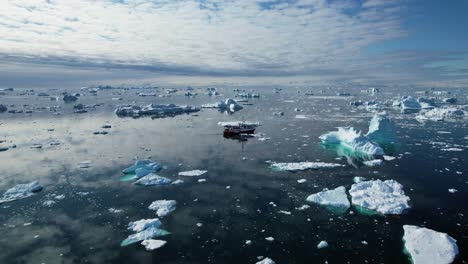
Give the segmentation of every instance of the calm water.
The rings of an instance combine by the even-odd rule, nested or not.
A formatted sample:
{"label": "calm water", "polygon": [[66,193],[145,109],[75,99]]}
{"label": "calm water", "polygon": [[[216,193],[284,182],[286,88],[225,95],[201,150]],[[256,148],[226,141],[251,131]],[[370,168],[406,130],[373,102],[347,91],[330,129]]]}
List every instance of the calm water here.
{"label": "calm water", "polygon": [[[76,103],[67,104],[18,89],[0,96],[0,104],[15,105],[9,109],[31,109],[34,113],[0,114],[0,138],[18,146],[0,154],[0,188],[2,192],[17,184],[37,180],[44,186],[44,190],[30,198],[0,205],[0,263],[256,263],[259,256],[267,256],[280,263],[410,263],[403,251],[403,224],[414,224],[447,233],[457,240],[460,252],[456,263],[468,263],[468,168],[467,164],[468,132],[466,119],[453,122],[417,122],[414,113],[405,114],[393,109],[386,109],[397,127],[398,143],[393,154],[397,159],[376,167],[363,167],[356,163],[352,164],[332,150],[320,146],[318,136],[341,126],[351,126],[366,131],[373,113],[349,105],[349,101],[375,99],[383,101],[399,95],[416,95],[417,90],[384,88],[382,92],[374,96],[361,92],[361,88],[333,89],[314,89],[316,96],[305,96],[306,88],[287,88],[276,95],[271,87],[258,88],[261,99],[251,99],[244,109],[231,115],[208,108],[194,114],[159,119],[143,118],[119,118],[112,113],[116,105],[128,103],[174,103],[197,106],[235,96],[231,87],[218,89],[220,96],[207,96],[204,89],[194,90],[200,94],[194,98],[184,96],[184,90],[166,97],[139,97],[135,93],[154,91],[139,89],[127,90],[118,89],[99,91],[97,97],[85,92]],[[406,214],[399,216],[363,215],[351,209],[353,213],[337,214],[312,203],[309,209],[297,210],[310,194],[344,185],[348,190],[355,175],[371,179],[394,179],[401,183],[411,200],[412,209]],[[173,234],[162,238],[168,244],[150,253],[138,244],[120,248],[120,242],[132,233],[125,228],[129,221],[156,217],[155,212],[147,209],[150,202],[161,199],[174,199],[178,203],[176,211],[162,219],[162,227]],[[158,174],[174,180],[181,178],[186,182],[179,185],[143,187],[119,181],[122,169],[132,164],[135,158],[148,158],[161,162],[166,167]],[[239,120],[260,121],[262,125],[256,131],[272,139],[266,141],[250,138],[245,141],[225,139],[217,122]],[[320,161],[345,164],[343,168],[316,170],[295,173],[270,171],[267,162]],[[205,169],[209,172],[201,177],[207,181],[199,184],[198,178],[177,177],[178,171]],[[100,105],[83,114],[73,114],[73,105],[79,103]],[[105,122],[112,125],[108,135],[93,135]],[[466,103],[467,92],[453,90],[461,104]],[[78,168],[76,163],[91,159],[93,166],[86,169]],[[321,251],[315,247],[323,239],[331,245]],[[351,97],[334,96],[337,91],[351,92]],[[446,146],[461,148],[459,152],[442,151]],[[51,207],[46,207],[41,203],[51,199],[57,202]],[[45,108],[58,105],[58,116]],[[43,149],[30,148],[35,143],[43,144]],[[60,93],[56,90],[43,90],[54,96]],[[122,209],[121,213],[109,212],[109,208]],[[59,140],[60,145],[47,145],[52,140]],[[276,111],[283,111],[285,116],[273,116]],[[459,191],[454,194],[448,192],[449,187]],[[112,97],[122,97],[123,101],[113,101]],[[54,199],[58,195],[65,195],[64,200]],[[296,180],[305,178],[307,182],[300,184]],[[276,240],[269,242],[264,239],[271,236]],[[289,211],[292,215],[282,214],[280,210]],[[299,113],[307,118],[294,118]],[[245,240],[252,240],[252,245],[246,245]],[[167,94],[160,88],[157,94]]]}

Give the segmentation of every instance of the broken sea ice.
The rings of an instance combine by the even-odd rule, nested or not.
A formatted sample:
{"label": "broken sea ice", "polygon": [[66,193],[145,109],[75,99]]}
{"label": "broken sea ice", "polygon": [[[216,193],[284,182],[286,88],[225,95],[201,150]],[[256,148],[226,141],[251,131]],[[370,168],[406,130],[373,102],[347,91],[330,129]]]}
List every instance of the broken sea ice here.
{"label": "broken sea ice", "polygon": [[166,185],[171,183],[171,180],[165,177],[160,176],[153,173],[151,173],[137,180],[134,184],[139,185],[149,186],[156,185]]}
{"label": "broken sea ice", "polygon": [[125,246],[141,241],[159,237],[163,236],[168,235],[171,233],[165,230],[153,227],[150,227],[140,232],[130,235],[124,240],[121,242],[121,246]]}
{"label": "broken sea ice", "polygon": [[264,259],[258,262],[255,263],[257,264],[275,264],[275,262],[271,259],[267,257],[267,258]]}
{"label": "broken sea ice", "polygon": [[200,176],[206,173],[208,171],[206,170],[190,170],[192,171],[187,171],[179,172],[178,175],[180,176],[184,176],[191,177]]}
{"label": "broken sea ice", "polygon": [[275,171],[288,171],[292,172],[313,169],[328,168],[343,167],[344,165],[339,164],[335,163],[315,162],[293,162],[289,163],[272,163],[270,166],[271,169]]}
{"label": "broken sea ice", "polygon": [[309,196],[305,199],[309,202],[311,202],[326,206],[329,206],[336,210],[341,211],[339,212],[345,211],[350,207],[350,203],[347,196],[345,186],[341,186],[337,188],[332,190],[328,190],[316,193]]}
{"label": "broken sea ice", "polygon": [[156,211],[156,213],[159,217],[163,217],[167,215],[176,209],[176,204],[177,204],[175,200],[158,200],[153,202],[152,202],[148,208],[148,209]]}
{"label": "broken sea ice", "polygon": [[43,187],[40,185],[38,181],[33,181],[33,182],[25,184],[19,184],[7,190],[0,199],[0,204],[2,203],[9,202],[21,199],[27,198],[33,195],[37,192],[41,191]]}

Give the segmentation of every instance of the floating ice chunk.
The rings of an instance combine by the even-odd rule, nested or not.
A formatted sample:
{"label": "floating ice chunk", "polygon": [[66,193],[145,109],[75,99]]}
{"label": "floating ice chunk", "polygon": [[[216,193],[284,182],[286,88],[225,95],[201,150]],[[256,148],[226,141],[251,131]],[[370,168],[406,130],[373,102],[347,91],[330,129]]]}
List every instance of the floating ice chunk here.
{"label": "floating ice chunk", "polygon": [[289,163],[272,163],[270,166],[271,169],[277,171],[289,171],[293,172],[296,171],[300,171],[312,169],[328,168],[343,167],[344,165],[339,164],[335,163],[315,162],[293,162]]}
{"label": "floating ice chunk", "polygon": [[9,202],[21,199],[27,198],[33,195],[37,192],[41,191],[43,187],[40,185],[38,181],[33,181],[33,182],[25,184],[19,184],[7,190],[0,199],[0,204],[2,203]]}
{"label": "floating ice chunk", "polygon": [[396,159],[396,158],[392,156],[384,155],[383,157],[385,161],[391,161]]}
{"label": "floating ice chunk", "polygon": [[349,149],[354,152],[356,152],[368,155],[377,155],[379,156],[384,155],[384,151],[380,146],[373,142],[366,136],[361,135],[361,132],[357,132],[354,128],[350,127],[338,127],[338,131],[329,132],[320,136],[319,138],[323,144],[330,145],[340,145]]}
{"label": "floating ice chunk", "polygon": [[305,204],[303,205],[302,205],[299,207],[294,208],[297,210],[303,211],[301,210],[305,210],[309,208],[310,208],[310,206]]}
{"label": "floating ice chunk", "polygon": [[458,190],[453,188],[452,188],[447,190],[449,191],[447,192],[454,193],[458,192]]}
{"label": "floating ice chunk", "polygon": [[363,161],[363,164],[369,167],[379,166],[383,164],[383,161],[379,159],[375,159],[371,160]]}
{"label": "floating ice chunk", "polygon": [[240,106],[236,100],[229,98],[224,101],[219,102],[212,104],[206,104],[202,105],[202,108],[217,108],[221,110],[226,110],[232,112],[234,112],[242,109],[243,108],[241,105]]}
{"label": "floating ice chunk", "polygon": [[436,108],[420,114],[416,116],[417,119],[422,120],[443,121],[449,119],[457,119],[464,118],[466,115],[465,111],[460,108],[452,106],[448,107],[442,108]]}
{"label": "floating ice chunk", "polygon": [[176,201],[174,200],[158,200],[153,202],[152,202],[148,208],[148,209],[153,210],[155,210],[157,215],[160,217],[163,217],[167,215],[176,209]]}
{"label": "floating ice chunk", "polygon": [[305,179],[300,179],[296,181],[299,183],[304,183],[308,181]]}
{"label": "floating ice chunk", "polygon": [[137,180],[134,184],[139,185],[149,186],[154,185],[166,185],[171,183],[171,180],[165,177],[160,176],[153,173],[151,173]]}
{"label": "floating ice chunk", "polygon": [[255,263],[257,264],[276,264],[273,260],[267,257],[267,258],[264,259],[258,262]]}
{"label": "floating ice chunk", "polygon": [[56,195],[54,198],[58,200],[62,200],[66,198],[66,196],[62,194],[63,195]]}
{"label": "floating ice chunk", "polygon": [[155,173],[162,169],[162,167],[160,163],[152,161],[153,160],[139,160],[135,162],[135,164],[127,168],[122,171],[124,174],[135,174],[132,176],[128,177],[128,176],[121,178],[122,181],[126,181],[140,178],[145,176],[151,173]]}
{"label": "floating ice chunk", "polygon": [[154,250],[160,248],[166,244],[167,242],[163,240],[159,240],[149,239],[147,240],[143,240],[141,243],[141,245],[145,246],[145,249],[149,251]]}
{"label": "floating ice chunk", "polygon": [[385,113],[379,113],[374,115],[370,122],[369,130],[366,136],[373,141],[379,143],[391,143],[395,142],[395,127],[392,121],[387,117]]}
{"label": "floating ice chunk", "polygon": [[318,249],[322,249],[328,247],[329,245],[327,241],[321,241],[317,246]]}
{"label": "floating ice chunk", "polygon": [[454,104],[457,102],[457,99],[452,97],[450,98],[445,98],[444,97],[443,102],[447,103]]}
{"label": "floating ice chunk", "polygon": [[274,238],[272,237],[266,237],[265,240],[269,242],[273,242],[274,240]]}
{"label": "floating ice chunk", "polygon": [[404,110],[417,110],[421,109],[421,106],[419,102],[414,98],[410,96],[405,96],[400,99],[400,107]]}
{"label": "floating ice chunk", "polygon": [[364,181],[367,179],[363,177],[359,177],[357,176],[353,178],[353,182],[355,183],[359,183]]}
{"label": "floating ice chunk", "polygon": [[184,181],[180,179],[174,181],[170,184],[176,185],[184,183]]}
{"label": "floating ice chunk", "polygon": [[92,167],[93,163],[92,165],[92,161],[88,160],[87,161],[83,161],[78,163],[78,168],[88,168]]}
{"label": "floating ice chunk", "polygon": [[180,176],[184,176],[191,177],[200,176],[206,173],[208,171],[206,170],[190,170],[192,171],[188,171],[180,172],[177,174]]}
{"label": "floating ice chunk", "polygon": [[142,219],[137,221],[131,222],[128,224],[128,228],[126,229],[136,232],[140,232],[146,229],[151,227],[155,228],[159,228],[161,226],[161,222],[158,218],[155,218],[151,219]]}
{"label": "floating ice chunk", "polygon": [[113,213],[118,214],[123,212],[123,210],[122,209],[110,208],[107,210],[111,213]]}
{"label": "floating ice chunk", "polygon": [[341,186],[335,189],[319,192],[311,195],[306,198],[307,201],[310,202],[316,203],[321,205],[328,206],[336,207],[341,209],[346,210],[350,207],[350,203],[347,196],[345,186]]}
{"label": "floating ice chunk", "polygon": [[153,227],[151,227],[139,232],[131,235],[126,239],[121,242],[121,246],[125,246],[141,241],[159,237],[163,236],[168,235],[171,233],[165,230]]}
{"label": "floating ice chunk", "polygon": [[379,212],[383,214],[402,214],[404,210],[411,208],[408,203],[410,199],[404,192],[401,184],[393,180],[388,180],[384,181],[378,180],[368,181],[353,184],[349,192],[352,198],[351,202],[356,205],[361,207]]}
{"label": "floating ice chunk", "polygon": [[452,151],[458,152],[463,151],[463,149],[459,148],[444,148],[440,150],[445,151],[449,151],[454,152]]}
{"label": "floating ice chunk", "polygon": [[180,114],[196,112],[201,109],[197,107],[185,106],[179,106],[172,104],[163,105],[163,104],[157,105],[159,104],[150,104],[146,106],[127,105],[123,106],[118,106],[115,110],[116,115],[122,117],[130,116],[137,117],[142,116],[149,115],[157,117],[161,117],[172,116]]}
{"label": "floating ice chunk", "polygon": [[440,264],[447,264],[452,263],[459,251],[455,239],[446,234],[429,229],[410,225],[403,225],[404,233],[403,240],[405,244],[405,248],[411,259],[413,264],[425,264],[429,263]]}
{"label": "floating ice chunk", "polygon": [[47,200],[45,201],[41,204],[45,207],[52,207],[56,202],[52,200]]}

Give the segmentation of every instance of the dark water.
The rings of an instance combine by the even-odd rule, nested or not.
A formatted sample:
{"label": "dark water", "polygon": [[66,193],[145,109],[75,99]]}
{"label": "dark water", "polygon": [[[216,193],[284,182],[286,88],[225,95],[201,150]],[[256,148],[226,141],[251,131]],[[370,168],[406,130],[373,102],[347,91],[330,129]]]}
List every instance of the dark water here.
{"label": "dark water", "polygon": [[[134,102],[141,104],[153,102],[198,105],[235,96],[230,87],[218,90],[222,96],[208,97],[201,88],[196,98],[186,98],[181,91],[168,97],[138,97],[135,90],[101,90],[96,97],[85,92],[76,103],[68,104],[30,93],[21,95],[19,90],[0,96],[0,104],[13,105],[10,109],[31,109],[33,114],[0,114],[0,138],[18,146],[0,154],[0,191],[5,190],[17,184],[37,180],[44,186],[44,190],[30,198],[1,205],[0,210],[0,263],[256,263],[259,256],[267,256],[280,263],[409,263],[408,257],[403,253],[403,224],[423,226],[448,234],[456,239],[460,252],[455,263],[466,263],[468,259],[468,169],[467,164],[468,132],[466,119],[453,122],[417,122],[414,113],[405,114],[396,109],[386,109],[397,127],[398,143],[393,154],[397,159],[375,168],[349,165],[345,157],[338,157],[336,152],[319,145],[318,136],[341,126],[351,126],[366,131],[373,113],[348,105],[351,100],[372,98],[383,101],[399,95],[415,94],[416,90],[384,88],[382,92],[374,96],[361,92],[359,88],[348,88],[353,97],[334,96],[339,89],[328,89],[314,96],[304,96],[305,88],[288,88],[277,94],[272,92],[273,87],[259,88],[261,99],[250,99],[244,109],[230,116],[208,108],[194,114],[159,119],[143,118],[118,118],[112,113],[116,105]],[[402,184],[411,200],[412,210],[400,216],[362,215],[353,208],[351,213],[337,214],[313,203],[305,210],[294,209],[306,203],[304,198],[325,188],[335,188],[342,185],[349,189],[356,175],[370,179],[394,179]],[[120,242],[132,233],[125,229],[129,221],[156,217],[155,212],[147,209],[151,201],[170,198],[177,201],[177,210],[162,219],[162,227],[173,234],[160,238],[168,242],[163,248],[148,252],[139,244],[120,248]],[[173,179],[183,179],[185,183],[178,185],[144,187],[118,181],[122,169],[132,164],[135,158],[148,158],[162,163],[166,168],[157,174]],[[223,138],[218,122],[238,119],[262,122],[257,131],[272,139],[266,141],[250,138],[244,141]],[[310,161],[336,162],[347,166],[341,168],[315,170],[295,173],[271,171],[266,160],[279,162]],[[74,115],[72,108],[77,103],[89,104],[103,103],[87,113]],[[178,171],[205,169],[209,172],[200,178],[178,177]],[[113,126],[107,135],[93,135],[106,121]],[[85,169],[77,168],[77,162],[92,160],[93,167]],[[454,90],[461,104],[468,94],[462,90]],[[320,250],[315,247],[323,239],[331,245]],[[41,107],[58,106],[59,115]],[[441,151],[447,146],[463,149],[458,152]],[[62,143],[54,147],[46,144],[55,138]],[[49,208],[41,204],[47,200],[57,201]],[[29,148],[34,143],[44,144],[42,149]],[[108,212],[109,208],[122,209],[121,213]],[[273,116],[276,111],[283,111],[285,116]],[[123,97],[123,101],[112,101],[111,97]],[[458,189],[457,193],[448,193],[449,188]],[[273,242],[266,241],[265,237],[275,237]],[[307,182],[300,184],[296,180],[305,178]],[[60,200],[53,197],[64,194],[65,198]],[[296,114],[307,116],[303,119],[295,118]],[[291,215],[282,214],[280,210],[289,211]],[[198,178],[207,179],[202,183],[197,182]],[[46,91],[55,96],[58,91]]]}

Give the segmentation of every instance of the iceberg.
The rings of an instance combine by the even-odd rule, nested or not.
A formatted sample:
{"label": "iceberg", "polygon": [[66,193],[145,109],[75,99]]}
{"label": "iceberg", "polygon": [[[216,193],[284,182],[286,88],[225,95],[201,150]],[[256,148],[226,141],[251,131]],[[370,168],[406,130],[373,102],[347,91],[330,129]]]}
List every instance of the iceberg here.
{"label": "iceberg", "polygon": [[453,107],[440,108],[436,108],[420,114],[415,117],[419,120],[422,120],[443,121],[449,119],[458,119],[463,118],[466,116],[465,111],[457,107]]}
{"label": "iceberg", "polygon": [[404,193],[402,185],[394,180],[388,180],[384,181],[378,180],[366,181],[353,184],[349,192],[352,204],[359,206],[359,207],[371,210],[376,211],[382,214],[402,214],[405,210],[410,208],[408,201],[411,199]]}
{"label": "iceberg", "polygon": [[379,113],[374,115],[370,122],[369,126],[369,130],[366,136],[371,140],[380,144],[386,144],[395,142],[395,127],[392,121],[387,117],[385,113]]}
{"label": "iceberg", "polygon": [[149,186],[156,185],[166,185],[171,183],[171,180],[165,177],[160,176],[153,173],[149,173],[151,174],[146,175],[134,182],[134,184],[139,185]]}
{"label": "iceberg", "polygon": [[383,163],[383,161],[379,159],[372,159],[374,160],[369,160],[363,161],[363,164],[369,167],[373,167],[382,165]]}
{"label": "iceberg", "polygon": [[328,190],[317,193],[311,195],[306,198],[307,201],[310,202],[316,203],[321,205],[334,207],[338,209],[343,209],[341,210],[345,211],[350,207],[350,203],[347,196],[345,187],[344,186],[340,186],[335,189],[331,190]]}
{"label": "iceberg", "polygon": [[160,248],[166,244],[167,242],[163,240],[159,240],[149,239],[147,240],[143,240],[141,243],[141,245],[145,246],[145,249],[149,251],[154,250]]}
{"label": "iceberg", "polygon": [[361,153],[367,155],[374,156],[381,156],[385,154],[383,149],[378,145],[370,140],[370,138],[361,134],[361,132],[357,132],[354,128],[350,127],[338,127],[338,131],[329,132],[320,136],[319,138],[322,142],[322,144],[329,145],[341,145],[349,149],[353,152]]}
{"label": "iceberg", "polygon": [[419,102],[414,98],[410,96],[403,96],[400,100],[400,104],[399,106],[404,110],[420,110],[421,108],[421,106]]}
{"label": "iceberg", "polygon": [[128,228],[126,228],[135,232],[140,232],[151,227],[155,228],[159,228],[161,224],[161,222],[158,218],[155,218],[151,219],[142,219],[137,221],[131,222],[128,224]]}
{"label": "iceberg", "polygon": [[321,241],[317,246],[318,249],[322,249],[328,247],[329,245],[327,241]]}
{"label": "iceberg", "polygon": [[168,235],[171,233],[165,230],[153,227],[150,227],[140,232],[130,235],[124,240],[121,242],[121,246],[125,246],[141,241],[159,237],[163,236]]}
{"label": "iceberg", "polygon": [[168,105],[160,104],[150,104],[146,106],[129,105],[119,106],[115,110],[116,115],[120,117],[137,117],[149,115],[156,117],[162,117],[173,116],[186,113],[196,112],[201,109],[197,107],[185,106],[178,106],[174,104],[166,104]]}
{"label": "iceberg", "polygon": [[412,263],[417,264],[435,263],[440,264],[449,264],[453,262],[459,251],[455,239],[446,234],[429,229],[410,225],[403,225],[404,232],[403,241],[404,241],[406,253],[410,256]]}
{"label": "iceberg", "polygon": [[258,264],[276,264],[273,260],[267,257],[268,258],[265,258],[262,260],[258,262],[255,263]]}
{"label": "iceberg", "polygon": [[229,98],[224,101],[219,102],[211,104],[205,104],[200,107],[205,108],[216,108],[223,111],[226,110],[226,111],[235,112],[242,109],[243,108],[241,105],[240,106],[236,100]]}
{"label": "iceberg", "polygon": [[151,160],[145,159],[147,160],[137,160],[134,165],[124,169],[121,173],[130,174],[121,178],[121,181],[127,181],[141,178],[151,173],[155,173],[162,169],[162,165],[159,163]]}
{"label": "iceberg", "polygon": [[335,163],[315,162],[293,162],[289,163],[272,163],[270,166],[271,169],[277,171],[288,171],[292,172],[313,169],[328,168],[343,167],[344,165],[339,164]]}
{"label": "iceberg", "polygon": [[152,202],[148,208],[148,209],[156,211],[156,213],[159,217],[163,217],[167,215],[176,209],[176,201],[174,200],[159,200]]}
{"label": "iceberg", "polygon": [[25,184],[19,184],[7,190],[0,199],[0,204],[2,203],[9,202],[21,199],[27,198],[42,190],[43,188],[39,183],[38,181],[33,181],[33,182]]}
{"label": "iceberg", "polygon": [[208,171],[206,170],[190,170],[192,171],[187,171],[179,172],[178,175],[180,176],[184,176],[191,177],[200,176],[206,173]]}

